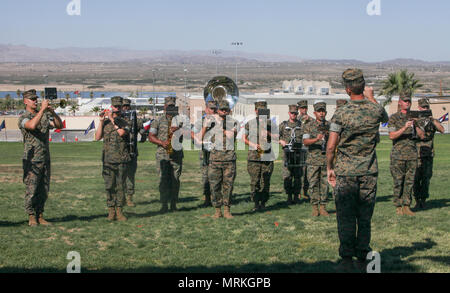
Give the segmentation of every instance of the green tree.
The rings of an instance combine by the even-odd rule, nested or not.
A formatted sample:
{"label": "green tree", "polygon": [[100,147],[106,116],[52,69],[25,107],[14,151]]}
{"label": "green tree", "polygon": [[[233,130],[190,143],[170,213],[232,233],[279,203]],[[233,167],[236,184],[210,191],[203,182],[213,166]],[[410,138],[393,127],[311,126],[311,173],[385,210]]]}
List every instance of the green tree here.
{"label": "green tree", "polygon": [[397,95],[404,91],[410,92],[412,96],[417,89],[423,86],[423,84],[420,84],[418,80],[414,78],[416,74],[412,73],[408,73],[407,70],[401,70],[401,71],[394,73],[389,74],[388,78],[382,82],[382,89],[379,95],[383,95],[388,99],[384,102],[384,106],[392,102],[392,96]]}
{"label": "green tree", "polygon": [[97,106],[96,106],[92,108],[91,111],[92,112],[97,115],[101,110],[101,108]]}
{"label": "green tree", "polygon": [[11,95],[9,94],[8,93],[5,97],[4,101],[5,109],[6,110],[11,110],[13,107],[13,100],[11,99]]}
{"label": "green tree", "polygon": [[145,116],[146,112],[147,113],[149,109],[148,107],[143,107],[139,109],[139,113],[141,116]]}
{"label": "green tree", "polygon": [[75,116],[76,111],[80,110],[79,109],[79,106],[75,104],[72,104],[70,107],[69,112],[70,112]]}
{"label": "green tree", "polygon": [[19,89],[17,89],[16,94],[18,98],[21,98],[21,90]]}

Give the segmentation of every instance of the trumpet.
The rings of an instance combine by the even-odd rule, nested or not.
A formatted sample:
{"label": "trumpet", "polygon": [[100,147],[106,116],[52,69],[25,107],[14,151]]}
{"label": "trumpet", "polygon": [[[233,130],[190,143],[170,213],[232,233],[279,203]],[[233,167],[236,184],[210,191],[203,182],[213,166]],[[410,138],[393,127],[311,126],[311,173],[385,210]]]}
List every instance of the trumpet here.
{"label": "trumpet", "polygon": [[[59,101],[54,100],[56,99],[50,99],[49,102],[49,106],[50,106],[54,109],[59,107],[63,109],[67,107],[67,101],[62,99]],[[39,101],[37,104],[38,107],[40,108],[42,106],[42,102],[44,101]]]}

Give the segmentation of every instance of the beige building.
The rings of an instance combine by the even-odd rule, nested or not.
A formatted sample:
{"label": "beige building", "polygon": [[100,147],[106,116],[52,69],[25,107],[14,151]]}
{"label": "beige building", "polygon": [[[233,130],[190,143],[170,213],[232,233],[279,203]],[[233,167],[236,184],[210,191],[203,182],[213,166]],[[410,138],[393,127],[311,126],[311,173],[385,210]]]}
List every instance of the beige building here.
{"label": "beige building", "polygon": [[331,87],[329,82],[323,81],[296,80],[289,81],[285,80],[287,81],[283,81],[282,86],[283,93],[293,93],[299,95],[329,95],[331,92]]}

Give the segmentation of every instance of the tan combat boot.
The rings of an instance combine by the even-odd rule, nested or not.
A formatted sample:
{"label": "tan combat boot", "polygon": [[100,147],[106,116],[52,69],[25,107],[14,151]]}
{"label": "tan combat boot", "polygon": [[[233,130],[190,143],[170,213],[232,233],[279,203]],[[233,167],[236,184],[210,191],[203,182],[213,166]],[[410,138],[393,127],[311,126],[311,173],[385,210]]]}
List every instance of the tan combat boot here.
{"label": "tan combat boot", "polygon": [[319,214],[319,210],[318,205],[313,205],[313,209],[312,216],[314,217],[318,217],[320,213]]}
{"label": "tan combat boot", "polygon": [[217,219],[222,217],[222,215],[221,208],[216,208],[215,211],[215,213],[212,217],[212,218]]}
{"label": "tan combat boot", "polygon": [[108,210],[109,211],[108,214],[107,220],[111,221],[115,220],[116,212],[115,213],[115,208],[113,207],[109,207]]}
{"label": "tan combat boot", "polygon": [[29,225],[30,227],[34,227],[38,225],[38,222],[36,220],[36,216],[34,215],[29,215]]}
{"label": "tan combat boot", "polygon": [[131,207],[135,207],[136,206],[132,199],[132,197],[133,196],[129,195],[127,197],[127,206]]}
{"label": "tan combat boot", "polygon": [[122,211],[122,207],[116,207],[116,217],[117,221],[126,221],[127,219],[124,215]]}
{"label": "tan combat boot", "polygon": [[408,207],[410,206],[403,206],[403,213],[404,215],[415,216],[415,213],[411,211],[412,210]]}
{"label": "tan combat boot", "polygon": [[231,213],[230,210],[230,206],[225,206],[224,209],[224,216],[226,219],[230,219],[234,218]]}
{"label": "tan combat boot", "polygon": [[40,213],[39,216],[38,221],[40,225],[49,226],[51,226],[51,223],[47,222],[43,217],[43,213]]}
{"label": "tan combat boot", "polygon": [[321,205],[320,206],[320,210],[319,212],[321,216],[329,216],[329,214],[326,210],[325,207],[327,206],[323,204]]}
{"label": "tan combat boot", "polygon": [[403,215],[402,207],[397,207],[396,210],[397,215]]}

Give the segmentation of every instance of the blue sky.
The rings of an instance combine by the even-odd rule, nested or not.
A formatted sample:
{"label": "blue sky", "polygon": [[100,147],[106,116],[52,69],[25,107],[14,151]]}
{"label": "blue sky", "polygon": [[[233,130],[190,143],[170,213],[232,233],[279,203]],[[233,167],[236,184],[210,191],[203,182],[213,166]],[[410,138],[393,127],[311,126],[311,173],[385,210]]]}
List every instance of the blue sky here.
{"label": "blue sky", "polygon": [[316,0],[312,1],[294,0],[223,0],[219,1],[211,0],[130,0],[126,1],[110,0],[81,0],[81,16],[67,16],[66,7],[72,0],[0,0],[0,18],[2,23],[0,31],[0,44],[21,44],[49,48],[74,47],[113,47],[148,50],[171,49],[187,50],[234,49],[230,44],[234,41],[244,42],[243,51],[289,55],[310,59],[357,59],[367,61],[379,61],[396,58],[413,58],[431,61],[450,61],[450,0],[381,0],[381,16],[368,16],[365,9],[371,0]]}

